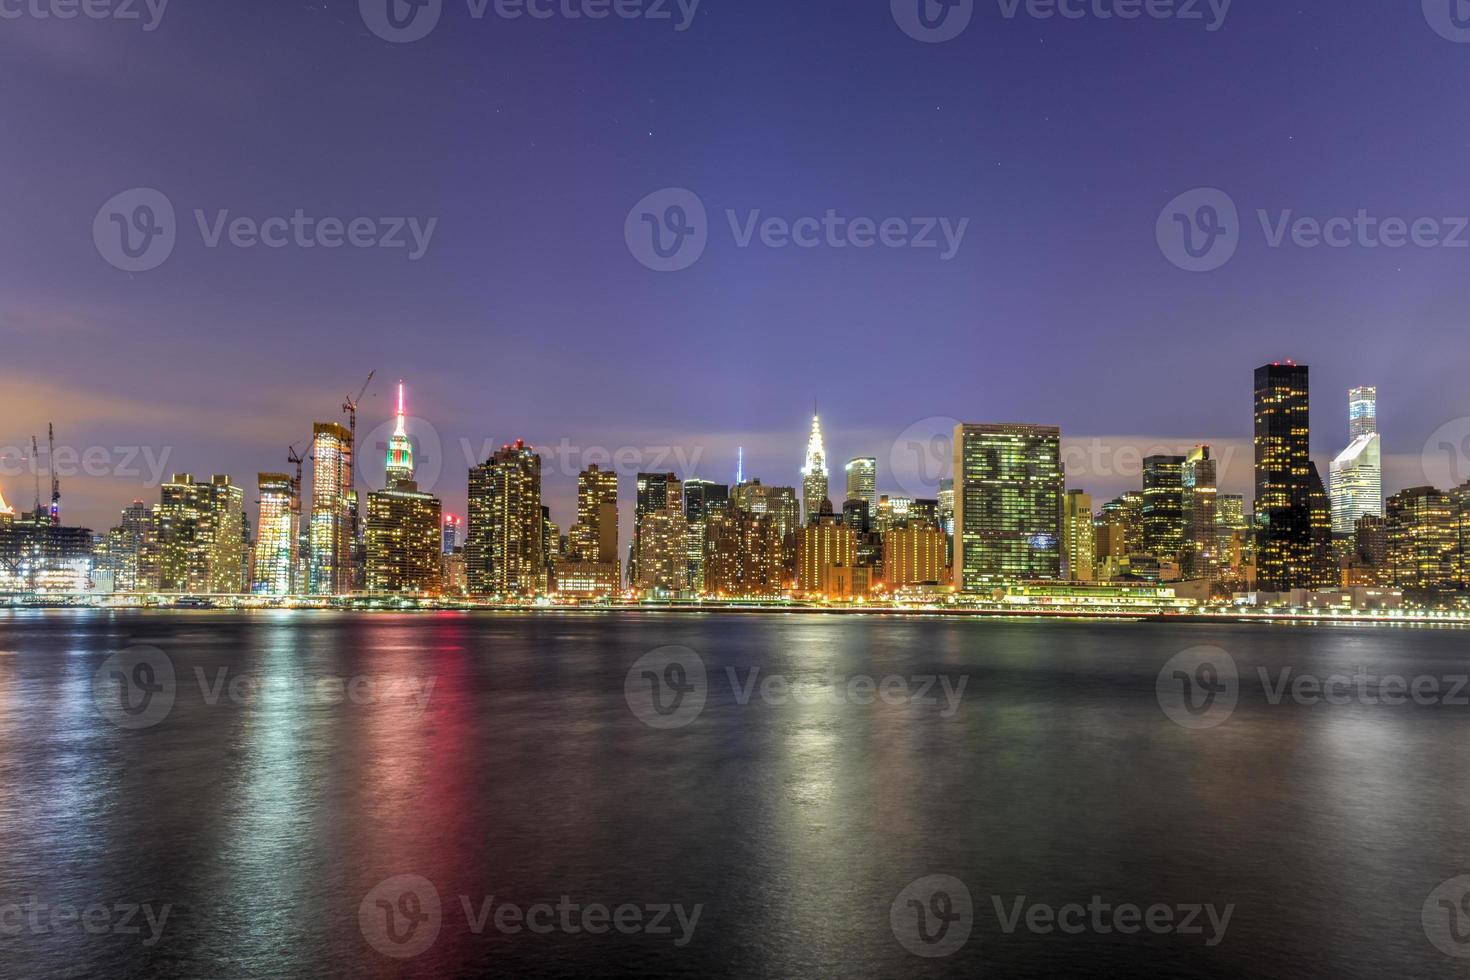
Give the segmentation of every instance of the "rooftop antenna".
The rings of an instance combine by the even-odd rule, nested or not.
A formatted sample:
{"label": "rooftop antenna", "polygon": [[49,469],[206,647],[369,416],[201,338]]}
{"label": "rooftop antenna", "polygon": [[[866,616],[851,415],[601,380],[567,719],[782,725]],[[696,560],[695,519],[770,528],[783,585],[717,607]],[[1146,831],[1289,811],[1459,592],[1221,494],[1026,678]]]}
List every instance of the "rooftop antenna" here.
{"label": "rooftop antenna", "polygon": [[35,482],[34,512],[38,517],[42,512],[40,471],[38,441],[34,433],[31,438],[32,446],[32,455],[31,460]]}
{"label": "rooftop antenna", "polygon": [[743,447],[738,447],[737,452],[737,471],[736,482],[737,486],[744,483],[743,472]]}
{"label": "rooftop antenna", "polygon": [[59,486],[59,480],[54,461],[54,425],[48,423],[48,466],[51,476],[51,488],[50,521],[52,525],[60,525],[60,506],[61,496]]}

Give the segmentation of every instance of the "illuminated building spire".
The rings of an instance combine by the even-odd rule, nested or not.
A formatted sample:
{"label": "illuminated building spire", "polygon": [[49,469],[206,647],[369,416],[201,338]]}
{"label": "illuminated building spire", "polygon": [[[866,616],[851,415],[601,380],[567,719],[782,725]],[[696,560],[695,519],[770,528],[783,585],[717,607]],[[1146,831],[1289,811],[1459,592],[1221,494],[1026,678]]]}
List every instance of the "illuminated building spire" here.
{"label": "illuminated building spire", "polygon": [[412,447],[406,431],[406,417],[404,403],[404,383],[400,380],[398,387],[398,399],[395,430],[389,442],[386,460],[386,469],[390,484],[396,481],[409,481],[413,479],[414,467]]}
{"label": "illuminated building spire", "polygon": [[828,475],[825,452],[819,417],[814,414],[806,455],[806,466],[801,470],[804,477],[815,476],[819,475],[825,479]]}
{"label": "illuminated building spire", "polygon": [[805,520],[809,522],[815,517],[820,516],[823,504],[828,502],[828,472],[825,449],[822,435],[819,416],[814,414],[806,455],[806,463],[802,470],[803,503],[805,511]]}

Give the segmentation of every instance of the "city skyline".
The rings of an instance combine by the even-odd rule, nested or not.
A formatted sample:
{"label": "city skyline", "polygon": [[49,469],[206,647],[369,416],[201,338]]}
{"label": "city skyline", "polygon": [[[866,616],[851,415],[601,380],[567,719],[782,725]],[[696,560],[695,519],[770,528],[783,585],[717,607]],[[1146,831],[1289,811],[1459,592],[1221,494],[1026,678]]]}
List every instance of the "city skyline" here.
{"label": "city skyline", "polygon": [[[543,499],[562,528],[570,527],[577,517],[577,474],[589,464],[616,471],[627,492],[620,495],[619,518],[625,530],[634,527],[633,480],[638,472],[673,472],[680,480],[702,479],[734,486],[737,462],[743,448],[745,476],[771,486],[790,486],[801,496],[814,419],[807,417],[807,432],[725,433],[716,443],[636,444],[631,437],[599,444],[566,435],[549,443],[521,440],[542,455]],[[1086,490],[1099,507],[1110,498],[1142,486],[1147,456],[1162,454],[1183,456],[1196,445],[1212,446],[1217,461],[1220,492],[1253,496],[1252,440],[1248,438],[1090,436],[1077,434],[1060,425],[1068,489]],[[904,429],[849,434],[824,415],[815,420],[827,431],[827,449],[829,498],[840,515],[846,487],[845,460],[877,458],[876,494],[932,497],[939,489],[935,459],[948,466],[950,427],[962,419],[929,415]],[[71,472],[61,465],[66,523],[105,531],[130,501],[153,497],[162,481],[177,473],[224,473],[248,488],[246,509],[255,523],[259,496],[253,492],[255,474],[286,470],[286,453],[261,468],[190,466],[166,447],[149,458],[127,446],[132,470],[159,463],[160,484],[90,475],[78,461]],[[434,398],[417,382],[407,435],[418,452],[424,438],[438,443],[439,461],[424,467],[433,474],[421,487],[444,501],[445,513],[463,517],[469,507],[464,473],[519,437],[449,436],[417,404]],[[394,393],[387,415],[377,412],[379,390],[396,392],[396,381],[383,379],[370,386],[361,416],[355,480],[363,494],[382,485],[383,460],[398,425]],[[1347,444],[1348,412],[1334,413],[1329,403],[1315,408],[1311,431],[1312,457],[1327,484],[1331,462]],[[1407,488],[1436,484],[1425,471],[1430,447],[1422,441],[1413,452],[1383,452],[1383,497]],[[35,480],[28,461],[0,451],[0,495],[16,512],[31,509],[26,487]],[[62,440],[57,459],[78,458],[87,451]],[[325,411],[312,425],[342,423]],[[1327,399],[1314,379],[1314,405]],[[1355,383],[1343,389],[1344,396],[1364,388],[1378,388]],[[734,446],[727,461],[710,450]],[[849,444],[874,449],[873,453],[849,452]],[[42,461],[41,481],[49,487],[50,472]],[[310,494],[314,485],[310,466],[304,484]],[[634,462],[613,466],[618,453]],[[889,444],[880,444],[887,431],[895,432]],[[337,400],[326,395],[321,400],[332,408]],[[215,460],[229,453],[201,453]],[[109,497],[109,484],[124,496]],[[942,450],[931,442],[937,437],[945,442]],[[89,513],[100,522],[87,523]]]}
{"label": "city skyline", "polygon": [[[288,453],[297,473],[259,472],[259,513],[253,542],[242,488],[226,473],[199,480],[178,471],[162,484],[156,508],[135,500],[93,547],[84,530],[62,522],[60,481],[52,478],[49,502],[28,514],[0,513],[0,528],[10,529],[10,573],[58,583],[85,571],[75,560],[96,551],[99,590],[231,593],[234,587],[263,595],[440,594],[595,597],[621,591],[666,598],[699,594],[852,599],[893,589],[943,589],[969,595],[1028,584],[1171,582],[1206,599],[1234,590],[1265,595],[1406,583],[1431,598],[1464,588],[1470,542],[1470,482],[1415,487],[1384,499],[1377,480],[1377,387],[1356,385],[1347,394],[1348,450],[1334,461],[1329,486],[1310,457],[1311,367],[1288,360],[1254,369],[1253,510],[1247,515],[1244,495],[1220,494],[1220,459],[1210,444],[1140,458],[1140,482],[1100,507],[1078,482],[1056,425],[955,422],[948,432],[909,433],[894,444],[895,479],[904,481],[902,454],[911,454],[930,486],[876,496],[876,458],[859,456],[846,463],[842,506],[833,503],[820,415],[812,415],[799,488],[750,478],[733,486],[663,471],[637,471],[627,551],[618,529],[621,498],[618,473],[592,462],[579,472],[576,522],[559,524],[543,500],[543,474],[571,462],[547,458],[523,440],[505,444],[468,469],[464,548],[451,547],[461,522],[417,479],[423,454],[413,436],[401,378],[387,441],[358,443],[358,410],[376,372],[340,406],[349,424],[317,421],[308,457]],[[1349,472],[1341,464],[1371,437],[1375,465]],[[312,474],[309,512],[303,477],[308,460]],[[1334,541],[1333,525],[1351,525]]]}
{"label": "city skyline", "polygon": [[[1452,143],[1419,138],[1454,113],[1466,50],[1434,34],[1415,5],[1393,10],[1353,0],[1304,29],[1292,7],[1236,8],[1222,31],[1169,23],[1002,19],[988,10],[961,39],[930,46],[903,35],[884,4],[781,9],[709,2],[684,32],[632,24],[446,23],[424,41],[396,46],[372,35],[352,5],[294,4],[263,19],[246,10],[173,8],[151,34],[81,19],[8,21],[0,41],[0,81],[9,91],[48,91],[46,111],[73,123],[60,130],[23,98],[0,107],[7,130],[30,133],[36,152],[11,154],[0,262],[0,387],[11,394],[1,446],[20,446],[52,420],[69,447],[169,446],[172,468],[245,475],[284,468],[283,453],[371,369],[399,362],[418,390],[414,405],[449,441],[704,446],[698,477],[725,480],[743,443],[749,472],[786,483],[790,444],[816,396],[829,423],[829,457],[885,456],[905,427],[930,416],[1059,424],[1065,436],[1168,446],[1246,447],[1250,434],[1236,368],[1288,357],[1313,365],[1319,392],[1378,385],[1389,488],[1421,482],[1401,474],[1441,423],[1470,416],[1470,393],[1456,382],[1467,285],[1461,249],[1271,248],[1255,215],[1456,215],[1470,194]],[[831,209],[850,216],[930,215],[972,219],[962,250],[948,263],[929,252],[738,248],[723,212],[794,218]],[[260,220],[300,209],[316,216],[406,215],[440,219],[430,250],[416,263],[400,252],[207,248],[192,212]],[[678,274],[653,273],[627,253],[623,221],[638,200],[663,187],[689,187],[707,204],[717,234],[700,262]],[[1154,221],[1171,198],[1194,187],[1221,187],[1238,205],[1248,232],[1231,263],[1206,275],[1183,272],[1159,253]],[[150,272],[124,273],[98,256],[90,230],[101,205],[129,187],[156,187],[174,203],[183,231],[170,261]],[[910,387],[813,383],[812,365],[857,378],[900,348],[919,355]],[[68,507],[96,527],[138,493],[71,480]],[[1388,45],[1414,53],[1389,74],[1341,71]],[[549,474],[547,497],[563,524],[575,501],[574,473]],[[311,52],[291,73],[260,73],[252,49]],[[1312,453],[1322,473],[1342,447],[1335,427],[1318,426]],[[364,400],[364,415],[386,420],[392,395],[383,383]],[[29,505],[28,476],[0,477],[7,502]],[[501,372],[488,390],[479,373],[510,358],[538,369]],[[175,70],[215,79],[207,92],[172,83]],[[624,378],[616,414],[602,409],[605,385]],[[129,84],[100,94],[87,85],[102,71]],[[964,365],[1011,365],[971,385]],[[1249,476],[1224,465],[1221,484],[1240,493]],[[1190,98],[1162,83],[1188,65]],[[1104,500],[1123,486],[1089,478],[1088,490]],[[450,511],[464,512],[460,490],[441,486]],[[873,60],[892,68],[872,75],[854,67]],[[1239,75],[1242,60],[1271,70]],[[1351,145],[1336,121],[1354,119]],[[661,377],[657,393],[632,380]],[[1312,118],[1301,104],[1335,107]]]}

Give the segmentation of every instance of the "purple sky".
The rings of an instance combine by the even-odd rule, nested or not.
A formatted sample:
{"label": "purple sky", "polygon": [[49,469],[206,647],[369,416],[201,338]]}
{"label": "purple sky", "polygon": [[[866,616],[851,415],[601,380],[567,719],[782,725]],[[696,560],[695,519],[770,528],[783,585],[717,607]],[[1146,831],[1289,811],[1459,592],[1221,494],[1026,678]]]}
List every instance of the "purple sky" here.
{"label": "purple sky", "polygon": [[[575,470],[598,451],[637,450],[625,472],[656,465],[728,481],[741,444],[750,476],[795,485],[813,400],[820,402],[835,472],[849,455],[877,455],[882,490],[922,492],[914,477],[892,473],[912,438],[953,420],[1058,423],[1074,448],[1069,481],[1105,498],[1137,483],[1137,456],[1208,440],[1226,452],[1225,490],[1248,491],[1252,368],[1287,357],[1313,366],[1314,443],[1322,468],[1346,440],[1346,387],[1377,383],[1391,488],[1425,482],[1421,451],[1436,430],[1470,415],[1464,368],[1470,248],[1271,248],[1255,213],[1416,218],[1470,215],[1463,95],[1470,80],[1470,46],[1439,37],[1416,2],[1236,0],[1220,30],[1180,20],[1037,19],[979,0],[969,30],[945,44],[923,44],[900,32],[885,0],[703,0],[688,31],[665,21],[472,18],[464,0],[447,0],[437,29],[417,43],[389,43],[368,30],[354,0],[240,4],[172,0],[155,30],[117,20],[0,20],[0,456],[54,420],[64,449],[109,448],[113,475],[64,478],[68,521],[106,527],[129,498],[157,498],[135,445],[172,470],[228,473],[252,489],[257,470],[285,469],[285,452],[377,368],[360,424],[365,433],[387,420],[398,377],[439,440],[436,492],[460,512],[470,450],[515,439],[574,447],[547,465],[546,496],[563,528],[571,521]],[[313,217],[437,219],[427,254],[411,262],[404,249],[206,248],[193,210],[264,219],[301,209]],[[746,216],[969,219],[960,251],[737,246],[724,212]],[[1233,260],[1211,273],[1182,272],[1160,252],[1154,223],[1170,198],[1196,187],[1223,188],[1240,208],[1241,244]],[[709,248],[690,269],[660,274],[638,264],[624,240],[624,219],[641,197],[670,186],[692,189],[709,209]],[[93,246],[92,221],[109,197],[138,186],[162,190],[178,212],[177,246],[166,262],[149,272],[120,272]],[[0,493],[28,507],[32,480],[14,460],[0,464]]]}

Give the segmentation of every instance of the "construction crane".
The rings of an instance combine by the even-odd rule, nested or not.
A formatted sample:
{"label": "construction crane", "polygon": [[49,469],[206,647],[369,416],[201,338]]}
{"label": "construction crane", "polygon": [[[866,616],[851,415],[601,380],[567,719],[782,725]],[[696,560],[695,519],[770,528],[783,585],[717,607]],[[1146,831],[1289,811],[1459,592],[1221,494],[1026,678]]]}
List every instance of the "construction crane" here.
{"label": "construction crane", "polygon": [[295,450],[294,445],[288,448],[288,462],[295,465],[295,474],[292,484],[292,508],[299,514],[301,507],[301,496],[304,458]]}
{"label": "construction crane", "polygon": [[60,525],[60,504],[61,498],[59,486],[59,478],[55,464],[54,425],[48,423],[48,466],[51,476],[51,488],[50,521],[52,525]]}
{"label": "construction crane", "polygon": [[352,436],[352,445],[355,450],[355,433],[358,407],[361,401],[375,375],[375,368],[369,375],[355,398],[350,396],[343,402],[342,411],[349,415],[349,429]]}

